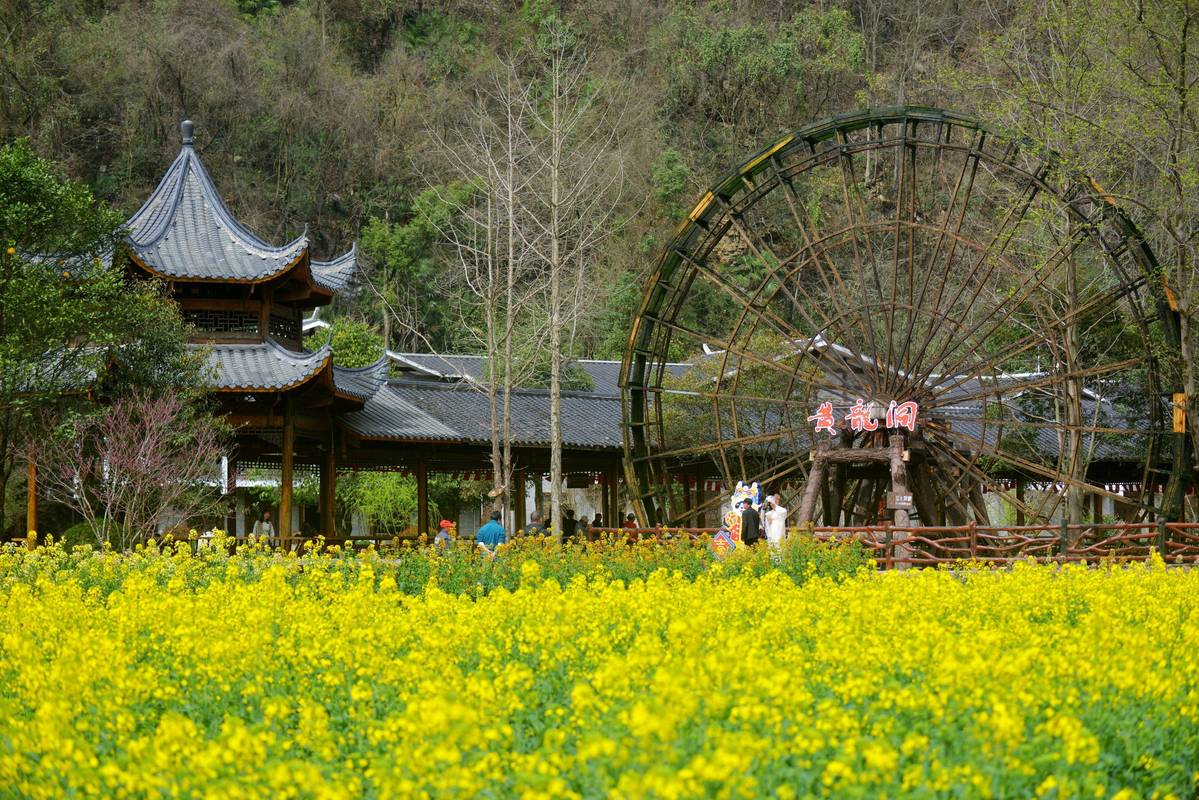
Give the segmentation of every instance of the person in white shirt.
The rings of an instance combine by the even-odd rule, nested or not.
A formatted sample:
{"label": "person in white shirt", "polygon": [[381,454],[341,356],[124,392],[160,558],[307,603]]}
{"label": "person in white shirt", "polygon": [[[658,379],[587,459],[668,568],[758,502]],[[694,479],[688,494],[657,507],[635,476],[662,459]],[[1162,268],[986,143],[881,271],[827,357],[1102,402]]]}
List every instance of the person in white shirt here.
{"label": "person in white shirt", "polygon": [[766,538],[770,546],[775,548],[779,547],[786,536],[786,519],[788,510],[780,504],[780,496],[776,494],[767,498],[767,503],[765,504],[763,516]]}
{"label": "person in white shirt", "polygon": [[271,513],[268,511],[264,511],[261,518],[253,526],[252,534],[256,536],[275,537],[275,531],[271,521]]}

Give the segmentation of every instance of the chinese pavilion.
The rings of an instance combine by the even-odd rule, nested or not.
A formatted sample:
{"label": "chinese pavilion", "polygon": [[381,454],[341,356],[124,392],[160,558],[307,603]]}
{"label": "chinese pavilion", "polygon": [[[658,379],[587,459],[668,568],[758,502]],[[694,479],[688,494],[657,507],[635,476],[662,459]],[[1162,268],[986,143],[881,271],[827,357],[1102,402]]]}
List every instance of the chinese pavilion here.
{"label": "chinese pavilion", "polygon": [[[486,473],[490,465],[490,412],[479,382],[481,357],[385,353],[377,363],[356,370],[336,367],[328,344],[312,352],[303,346],[304,321],[309,312],[329,304],[350,282],[357,264],[356,248],[325,262],[312,257],[307,230],[285,245],[270,245],[237,221],[215,187],[194,146],[192,122],[183,121],[181,150],[144,205],[128,220],[123,252],[131,275],[161,279],[193,329],[191,344],[206,353],[209,389],[236,434],[226,476],[226,493],[235,492],[239,470],[253,464],[280,470],[278,536],[295,536],[292,510],[294,475],[300,469],[319,473],[320,532],[336,536],[334,513],[336,476],[340,469],[401,470],[417,477],[419,533],[429,530],[427,480],[429,472]],[[597,386],[592,392],[565,392],[562,397],[563,467],[573,485],[602,485],[603,510],[610,521],[619,517],[619,476],[623,448],[617,362],[589,362]],[[549,471],[549,397],[543,389],[520,389],[513,395],[515,490],[512,494],[516,525],[524,526],[527,481]],[[36,530],[35,488],[29,496],[28,530]]]}
{"label": "chinese pavilion", "polygon": [[356,247],[332,261],[312,259],[307,229],[285,245],[269,245],[237,221],[220,196],[194,148],[192,122],[182,122],[182,148],[151,196],[127,223],[126,253],[130,270],[162,279],[193,329],[193,345],[206,347],[212,392],[237,434],[237,452],[228,474],[235,483],[238,460],[278,463],[281,474],[279,536],[291,536],[293,474],[298,457],[320,471],[321,529],[331,533],[337,444],[336,420],[343,414],[361,409],[386,379],[386,360],[356,371],[334,366],[329,346],[309,353],[301,342],[304,311],[327,304],[347,285],[355,269]]}

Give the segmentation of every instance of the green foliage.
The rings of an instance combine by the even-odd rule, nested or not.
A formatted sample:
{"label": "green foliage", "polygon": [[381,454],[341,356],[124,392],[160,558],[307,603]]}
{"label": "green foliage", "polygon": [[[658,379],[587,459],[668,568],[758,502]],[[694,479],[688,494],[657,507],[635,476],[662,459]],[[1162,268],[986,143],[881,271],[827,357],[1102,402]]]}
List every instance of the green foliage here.
{"label": "green foliage", "polygon": [[249,16],[253,16],[274,11],[280,6],[279,0],[236,0],[236,3],[238,11]]}
{"label": "green foliage", "polygon": [[[447,264],[438,255],[437,248],[443,229],[456,212],[474,194],[474,188],[466,184],[453,184],[446,186],[427,189],[416,196],[402,223],[373,217],[362,231],[361,242],[363,253],[378,270],[376,284],[385,301],[394,307],[405,297],[429,298],[443,274]],[[453,335],[450,317],[443,304],[421,302],[420,329],[425,338],[437,347],[442,347]]]}
{"label": "green foliage", "polygon": [[679,221],[687,210],[686,203],[691,199],[688,195],[689,181],[692,173],[683,161],[680,153],[672,147],[664,150],[652,168],[651,181],[656,198],[671,221]]}
{"label": "green foliage", "polygon": [[[580,365],[574,362],[564,361],[562,367],[560,376],[562,389],[566,391],[578,391],[587,392],[595,390],[594,382],[589,373]],[[529,378],[522,383],[522,387],[537,388],[549,388],[552,374],[550,360],[547,353],[534,363],[534,368]]]}
{"label": "green foliage", "polygon": [[382,341],[369,324],[363,321],[347,318],[338,318],[330,322],[330,328],[317,331],[306,337],[305,346],[314,350],[324,346],[331,338],[334,362],[338,367],[351,368],[359,368],[373,364],[381,358],[384,350]]}
{"label": "green foliage", "polygon": [[[516,591],[531,572],[566,586],[576,579],[643,580],[662,570],[693,580],[706,576],[723,579],[780,572],[799,586],[815,578],[840,582],[874,565],[863,547],[853,538],[836,543],[820,542],[796,531],[775,551],[764,545],[740,548],[720,558],[713,553],[706,538],[695,540],[670,535],[633,544],[616,535],[594,542],[556,543],[552,538],[516,536],[500,549],[498,558],[482,558],[470,532],[460,533],[447,551],[407,542],[357,554],[337,548],[321,550],[311,563],[329,568],[329,573],[355,582],[361,568],[371,569],[375,583],[391,576],[402,593],[419,597],[433,586],[445,593],[481,598],[501,590]],[[21,575],[7,575],[8,580],[36,581],[38,575],[74,576],[84,589],[108,595],[140,575],[163,586],[186,575],[186,584],[195,589],[225,580],[257,581],[287,556],[258,545],[242,545],[232,556],[225,547],[206,547],[193,556],[188,542],[164,546],[162,558],[145,546],[128,555],[98,553],[77,531],[70,535],[91,546],[66,549],[59,542],[37,550],[38,557]]]}
{"label": "green foliage", "polygon": [[115,529],[109,531],[107,535],[101,534],[102,527],[85,522],[79,522],[64,531],[56,540],[62,547],[69,551],[82,546],[95,549],[102,548],[105,544],[116,547],[121,539],[120,531]]}
{"label": "green foliage", "polygon": [[597,315],[597,330],[601,335],[596,348],[595,356],[600,359],[619,360],[623,359],[625,349],[633,316],[639,308],[644,295],[645,289],[637,273],[630,270],[618,275],[606,302]]}
{"label": "green foliage", "polygon": [[826,101],[839,90],[850,91],[859,85],[865,45],[847,10],[808,7],[780,26],[759,22],[739,24],[709,18],[701,12],[689,10],[675,13],[673,34],[668,45],[670,84],[665,97],[667,114],[675,120],[680,132],[697,144],[702,142],[706,164],[724,171],[744,157],[748,143],[762,144],[764,139],[823,112]]}
{"label": "green foliage", "polygon": [[198,385],[200,362],[184,348],[184,326],[176,307],[163,299],[163,286],[147,281],[129,282],[119,261],[110,263],[121,237],[121,216],[98,201],[83,183],[60,179],[52,163],[37,156],[24,139],[0,147],[0,296],[0,464],[0,499],[4,496],[22,431],[29,431],[32,418],[43,411],[85,398],[87,394],[115,395],[135,386],[186,391]]}

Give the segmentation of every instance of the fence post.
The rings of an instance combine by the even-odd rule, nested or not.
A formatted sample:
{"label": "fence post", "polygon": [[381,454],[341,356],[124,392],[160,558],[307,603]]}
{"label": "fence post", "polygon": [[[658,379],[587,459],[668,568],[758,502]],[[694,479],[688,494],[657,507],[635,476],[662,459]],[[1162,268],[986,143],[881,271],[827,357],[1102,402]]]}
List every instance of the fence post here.
{"label": "fence post", "polygon": [[1059,543],[1059,556],[1063,557],[1066,555],[1068,548],[1068,522],[1064,519],[1063,519],[1060,526]]}
{"label": "fence post", "polygon": [[884,563],[885,569],[889,570],[894,569],[893,554],[892,530],[889,525],[886,530],[885,543],[885,554]]}
{"label": "fence post", "polygon": [[1165,520],[1159,520],[1157,524],[1158,529],[1157,546],[1158,553],[1164,560],[1166,553],[1166,542],[1167,524]]}
{"label": "fence post", "polygon": [[969,523],[970,543],[970,556],[972,560],[976,560],[978,556],[977,547],[977,520],[971,519]]}

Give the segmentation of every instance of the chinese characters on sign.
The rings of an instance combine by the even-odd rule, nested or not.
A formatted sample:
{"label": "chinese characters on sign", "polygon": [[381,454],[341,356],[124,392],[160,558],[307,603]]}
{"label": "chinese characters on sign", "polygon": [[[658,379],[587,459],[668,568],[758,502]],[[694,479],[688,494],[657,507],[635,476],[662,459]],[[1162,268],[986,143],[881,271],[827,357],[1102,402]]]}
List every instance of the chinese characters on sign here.
{"label": "chinese characters on sign", "polygon": [[[909,401],[901,404],[892,399],[886,412],[885,425],[887,429],[905,428],[911,431],[915,430],[919,407],[917,403]],[[858,398],[841,420],[853,432],[874,431],[879,428],[879,420],[872,415],[870,406],[865,404],[862,399]],[[831,437],[836,435],[836,420],[831,402],[823,402],[817,409],[815,414],[807,417],[808,422],[813,422],[815,432],[827,431]]]}

